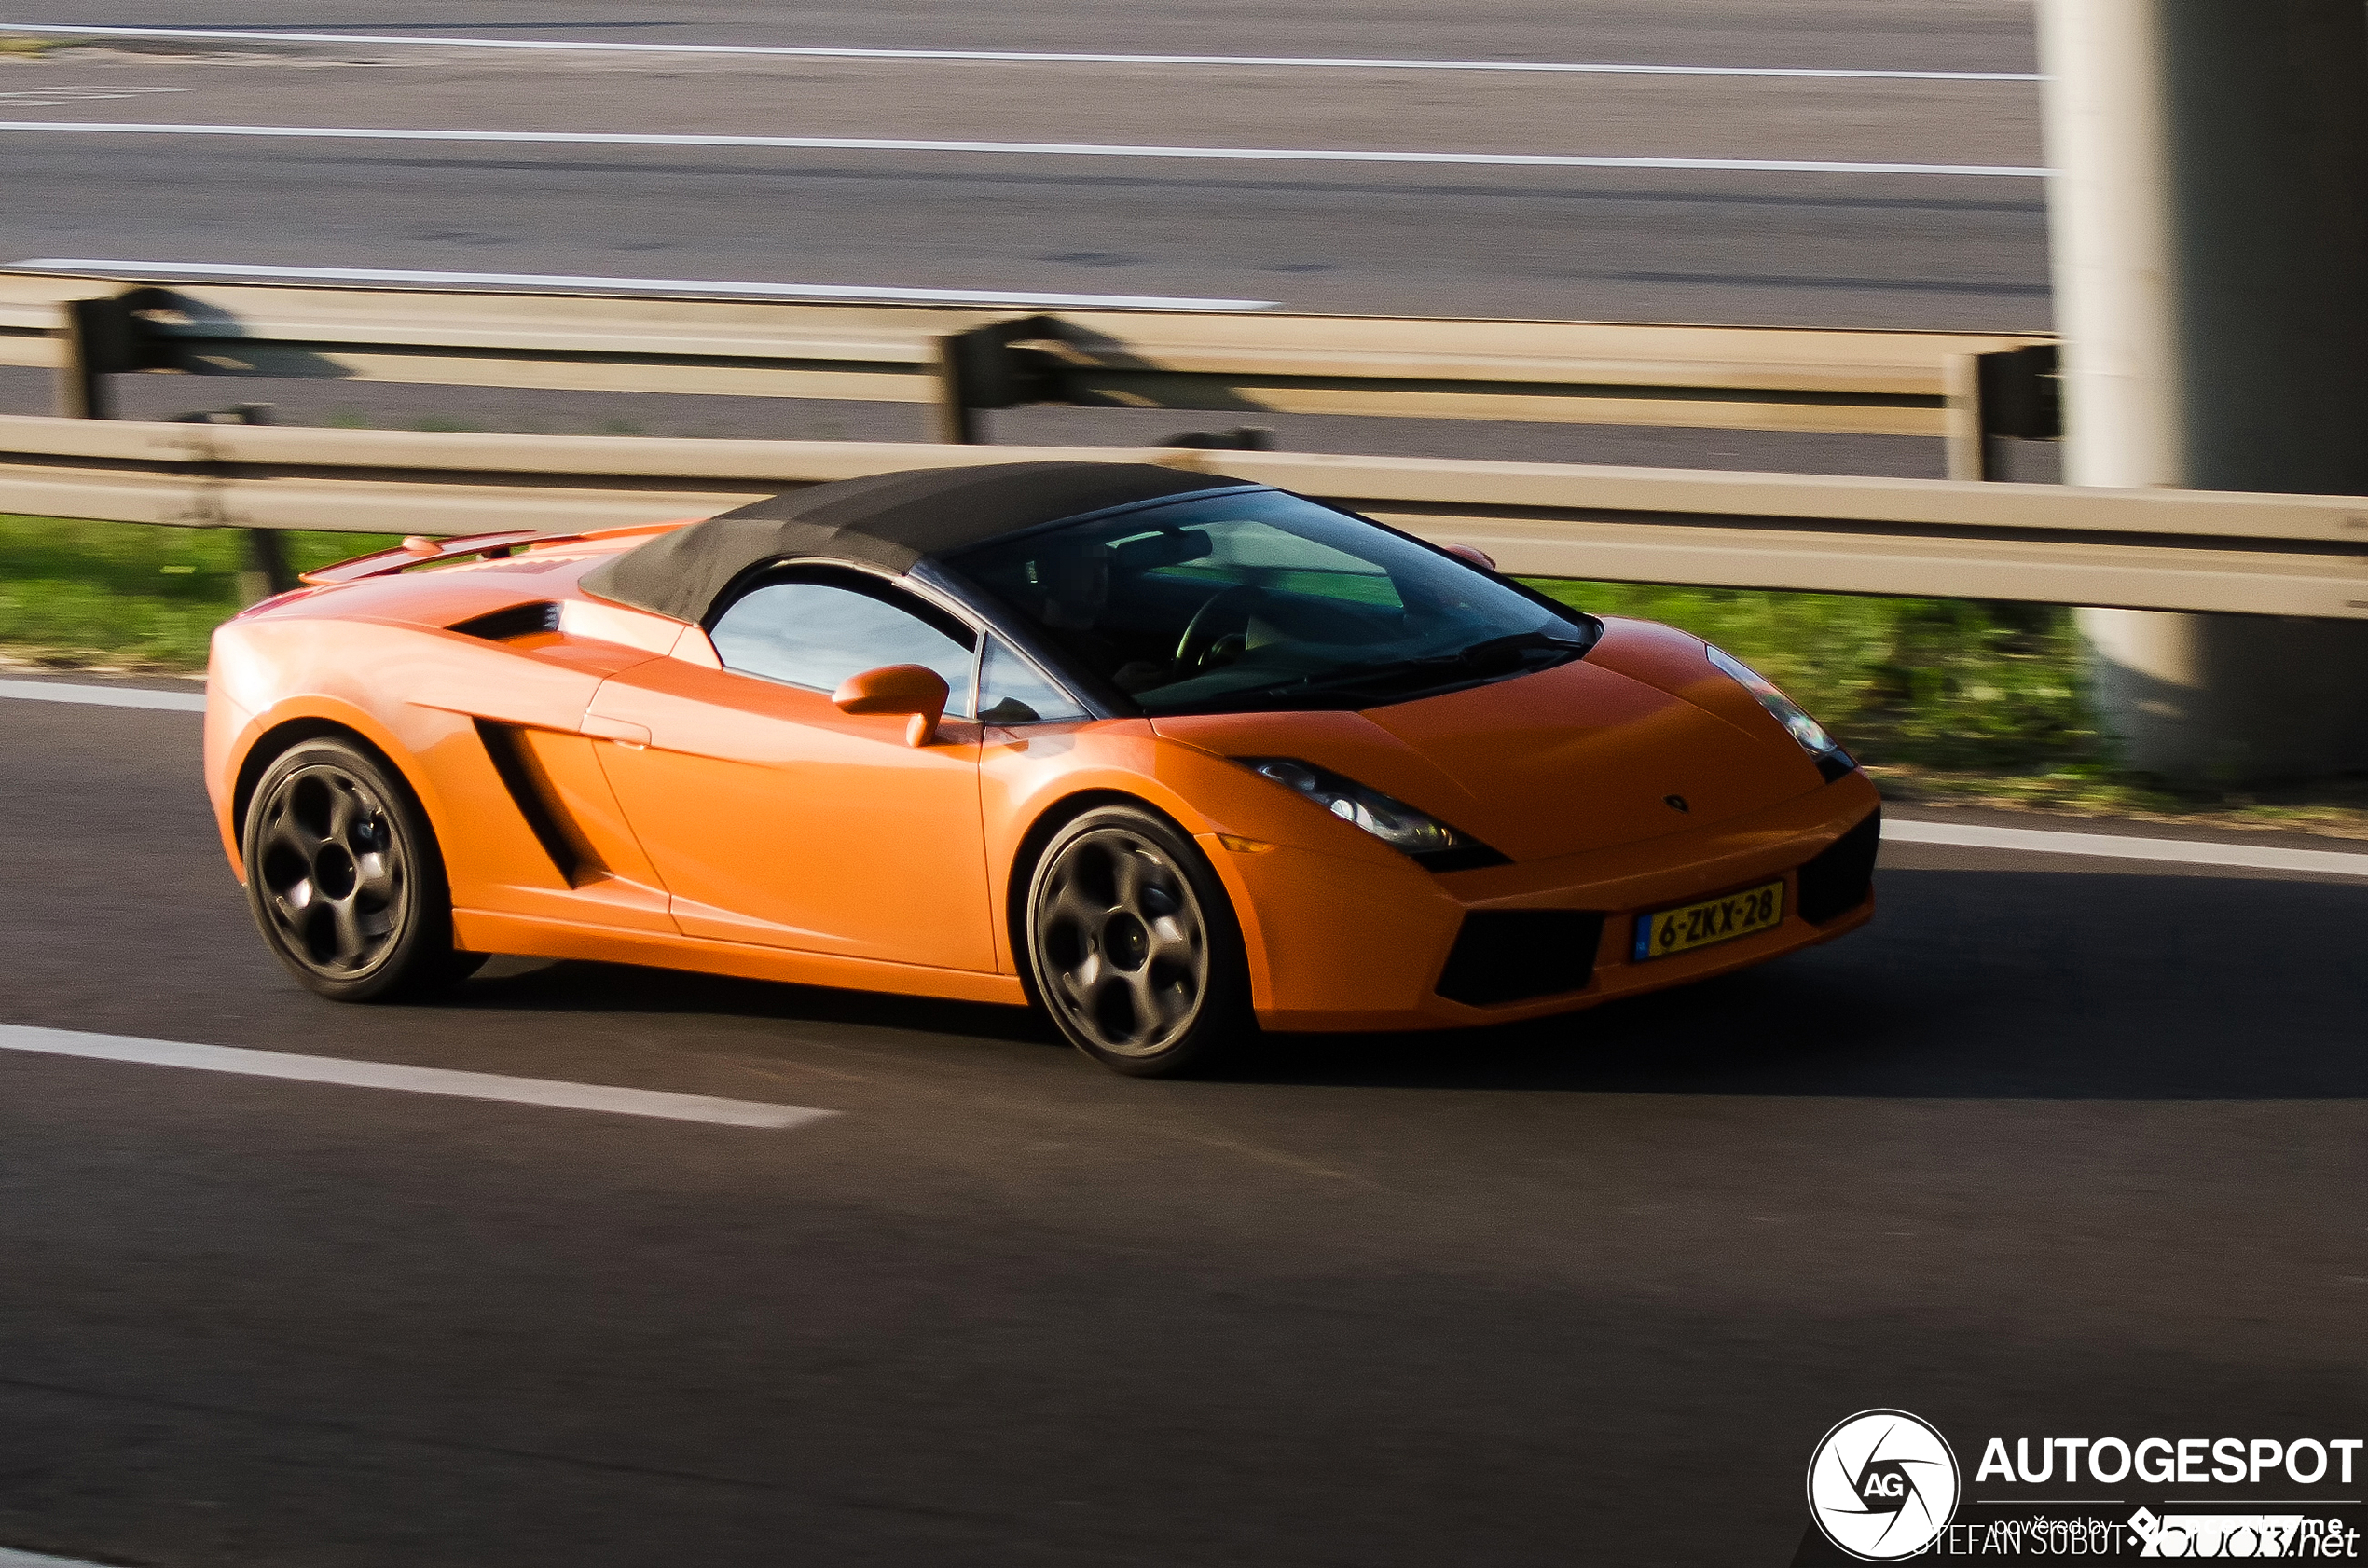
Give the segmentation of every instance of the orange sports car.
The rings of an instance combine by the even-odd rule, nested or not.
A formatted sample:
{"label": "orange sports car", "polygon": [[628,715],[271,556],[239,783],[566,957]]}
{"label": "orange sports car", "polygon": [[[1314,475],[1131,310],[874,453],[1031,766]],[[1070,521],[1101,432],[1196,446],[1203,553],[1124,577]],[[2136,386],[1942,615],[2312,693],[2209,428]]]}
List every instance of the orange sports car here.
{"label": "orange sports car", "polygon": [[700,521],[562,536],[514,532],[406,545],[321,571],[214,634],[205,766],[224,843],[268,947],[306,986],[338,1000],[392,999],[459,981],[493,953],[620,962],[1040,1008],[1080,1051],[1130,1075],[1185,1071],[1267,1029],[1374,1030],[1464,1025],[1560,1012],[1747,966],[1840,935],[1869,918],[1879,796],[1834,738],[1768,682],[1714,647],[1662,625],[1583,614],[1493,571],[1486,560],[1273,488],[1138,464],[1026,462],[898,473],[817,486]]}

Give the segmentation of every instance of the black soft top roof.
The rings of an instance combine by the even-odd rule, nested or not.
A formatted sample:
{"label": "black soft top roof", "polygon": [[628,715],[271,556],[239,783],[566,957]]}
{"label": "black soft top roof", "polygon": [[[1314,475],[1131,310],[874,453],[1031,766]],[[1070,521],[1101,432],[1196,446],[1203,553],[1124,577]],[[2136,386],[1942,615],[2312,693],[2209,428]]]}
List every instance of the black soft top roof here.
{"label": "black soft top roof", "polygon": [[903,571],[924,558],[1044,524],[1125,504],[1206,490],[1239,488],[1244,481],[1142,464],[1032,461],[897,472],[822,484],[757,502],[651,541],[586,572],[581,585],[599,596],[688,622],[698,622],[722,592],[750,568],[787,557],[822,557]]}

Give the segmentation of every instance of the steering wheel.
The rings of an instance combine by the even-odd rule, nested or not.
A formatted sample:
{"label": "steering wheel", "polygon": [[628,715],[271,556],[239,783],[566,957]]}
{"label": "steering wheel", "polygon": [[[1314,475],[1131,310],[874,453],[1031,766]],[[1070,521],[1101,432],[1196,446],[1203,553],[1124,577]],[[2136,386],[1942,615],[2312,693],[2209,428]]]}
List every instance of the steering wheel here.
{"label": "steering wheel", "polygon": [[1216,593],[1197,609],[1182,632],[1173,658],[1177,668],[1189,674],[1200,672],[1221,638],[1216,629],[1230,613],[1239,611],[1246,624],[1249,614],[1266,597],[1266,590],[1255,585],[1233,585]]}

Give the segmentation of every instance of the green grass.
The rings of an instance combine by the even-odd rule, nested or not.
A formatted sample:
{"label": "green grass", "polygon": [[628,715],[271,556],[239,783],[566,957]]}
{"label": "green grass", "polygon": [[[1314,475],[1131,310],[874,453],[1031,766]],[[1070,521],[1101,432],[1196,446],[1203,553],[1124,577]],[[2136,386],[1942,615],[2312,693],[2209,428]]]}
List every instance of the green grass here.
{"label": "green grass", "polygon": [[[20,657],[52,663],[192,670],[203,667],[211,629],[239,608],[237,577],[244,563],[244,537],[237,531],[0,516],[0,647]],[[282,534],[291,566],[300,571],[387,547],[397,542],[392,536],[303,532]]]}
{"label": "green grass", "polygon": [[2047,606],[1540,580],[1534,586],[1590,612],[1665,621],[1715,642],[1777,683],[1840,736],[1892,798],[2311,831],[2368,838],[2368,778],[2320,780],[2249,791],[2181,789],[2125,767],[2118,745],[2092,719],[2080,644],[2072,610]]}
{"label": "green grass", "polygon": [[1566,602],[1598,612],[1668,622],[1716,643],[1774,681],[1861,754],[1886,763],[1942,769],[2110,768],[2114,749],[2089,719],[2077,635],[2070,610],[1946,599],[1919,599],[1538,580],[1533,585]]}

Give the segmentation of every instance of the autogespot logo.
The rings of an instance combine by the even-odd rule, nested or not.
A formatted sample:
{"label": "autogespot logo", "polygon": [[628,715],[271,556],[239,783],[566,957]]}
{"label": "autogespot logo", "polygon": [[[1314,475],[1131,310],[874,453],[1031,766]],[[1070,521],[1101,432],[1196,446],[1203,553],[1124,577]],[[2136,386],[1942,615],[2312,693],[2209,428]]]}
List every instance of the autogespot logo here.
{"label": "autogespot logo", "polygon": [[1812,1517],[1824,1534],[1840,1550],[1862,1561],[1889,1561],[1912,1556],[1932,1542],[1949,1522],[1960,1498],[1960,1473],[1952,1451],[1937,1429],[1909,1412],[1874,1409],[1850,1416],[1828,1431],[1813,1451],[1808,1474],[1808,1500]]}

